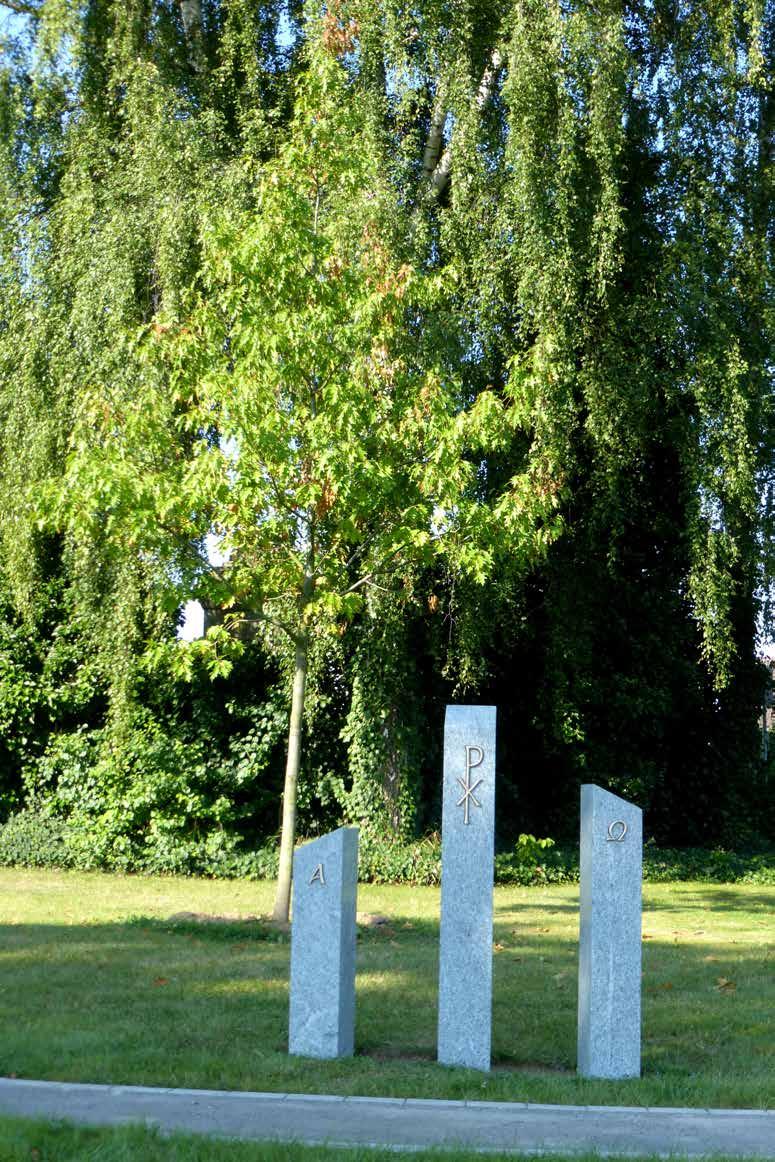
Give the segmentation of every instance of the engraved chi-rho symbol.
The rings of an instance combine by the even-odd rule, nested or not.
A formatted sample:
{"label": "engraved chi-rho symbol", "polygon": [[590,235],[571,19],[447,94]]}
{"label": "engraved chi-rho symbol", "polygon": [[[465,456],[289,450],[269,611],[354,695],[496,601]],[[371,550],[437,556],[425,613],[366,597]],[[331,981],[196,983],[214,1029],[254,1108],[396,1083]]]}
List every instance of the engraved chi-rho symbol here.
{"label": "engraved chi-rho symbol", "polygon": [[313,872],[309,882],[309,886],[318,881],[324,887],[326,883],[325,878],[324,867],[323,863],[318,863]]}
{"label": "engraved chi-rho symbol", "polygon": [[608,826],[606,840],[609,842],[622,842],[627,834],[628,828],[626,821],[621,820],[611,822]]}
{"label": "engraved chi-rho symbol", "polygon": [[[480,778],[475,782],[471,784],[471,771],[480,766],[484,759],[484,749],[475,745],[465,745],[465,775],[464,780],[457,776],[457,781],[464,793],[455,805],[464,807],[464,825],[470,825],[469,809],[471,801],[476,807],[481,808],[482,804],[476,797],[474,793],[484,780]],[[478,757],[475,759],[471,758],[475,752]]]}

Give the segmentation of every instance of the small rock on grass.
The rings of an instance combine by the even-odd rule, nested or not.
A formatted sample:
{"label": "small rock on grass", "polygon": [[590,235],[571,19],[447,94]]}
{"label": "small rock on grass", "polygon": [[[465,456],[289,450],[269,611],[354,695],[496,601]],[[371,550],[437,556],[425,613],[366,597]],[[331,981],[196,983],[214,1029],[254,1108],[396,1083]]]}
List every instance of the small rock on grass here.
{"label": "small rock on grass", "polygon": [[392,924],[389,916],[364,912],[357,912],[356,919],[358,924],[365,927],[374,929],[388,927]]}

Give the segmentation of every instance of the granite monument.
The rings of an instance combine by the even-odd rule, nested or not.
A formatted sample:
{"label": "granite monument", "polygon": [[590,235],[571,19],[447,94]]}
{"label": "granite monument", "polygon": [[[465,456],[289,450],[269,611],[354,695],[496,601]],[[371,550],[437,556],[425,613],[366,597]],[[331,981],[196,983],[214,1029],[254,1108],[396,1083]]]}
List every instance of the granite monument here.
{"label": "granite monument", "polygon": [[442,825],[441,913],[438,1026],[438,1060],[443,1063],[489,1071],[491,1050],[492,960],[496,708],[487,706],[448,706],[445,719]]}
{"label": "granite monument", "polygon": [[318,1058],[352,1056],[354,1045],[357,866],[358,862],[358,828],[343,827],[298,848],[294,855],[290,982],[289,1053]]}
{"label": "granite monument", "polygon": [[580,906],[578,1021],[578,1072],[583,1076],[611,1080],[640,1076],[641,1037],[641,958],[642,812],[638,807],[595,785],[588,784],[581,787]]}

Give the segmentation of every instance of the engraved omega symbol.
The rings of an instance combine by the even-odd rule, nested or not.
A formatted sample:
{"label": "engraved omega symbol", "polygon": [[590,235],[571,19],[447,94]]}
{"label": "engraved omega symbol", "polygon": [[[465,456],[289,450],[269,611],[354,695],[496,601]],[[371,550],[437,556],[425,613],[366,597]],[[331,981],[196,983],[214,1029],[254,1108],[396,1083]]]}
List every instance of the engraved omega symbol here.
{"label": "engraved omega symbol", "polygon": [[311,885],[317,881],[322,885],[325,886],[324,864],[319,863],[316,867],[308,883]]}
{"label": "engraved omega symbol", "polygon": [[[483,781],[482,777],[472,784],[471,779],[471,771],[482,764],[484,757],[484,752],[482,747],[465,745],[465,779],[458,777],[457,780],[464,793],[455,806],[464,806],[464,825],[470,825],[469,810],[471,801],[477,807],[481,808],[482,804],[473,793]],[[474,753],[478,756],[476,760],[472,757]]]}
{"label": "engraved omega symbol", "polygon": [[626,821],[620,820],[609,823],[607,831],[607,841],[612,842],[622,842],[627,834],[628,827]]}

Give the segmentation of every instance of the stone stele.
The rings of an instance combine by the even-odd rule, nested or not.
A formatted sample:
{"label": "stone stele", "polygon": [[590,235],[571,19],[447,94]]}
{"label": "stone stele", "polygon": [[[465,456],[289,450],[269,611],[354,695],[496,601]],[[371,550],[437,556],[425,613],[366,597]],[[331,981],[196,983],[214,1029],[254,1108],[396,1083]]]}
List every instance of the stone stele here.
{"label": "stone stele", "polygon": [[442,825],[441,912],[438,1031],[438,1060],[443,1063],[488,1071],[490,1067],[492,1003],[492,953],[496,708],[488,706],[447,706],[445,723]]}
{"label": "stone stele", "polygon": [[642,810],[595,785],[588,784],[581,787],[580,906],[578,1021],[578,1073],[587,1077],[619,1079],[640,1076],[641,1023]]}
{"label": "stone stele", "polygon": [[357,866],[358,862],[358,829],[344,827],[298,848],[294,855],[290,982],[289,1049],[290,1054],[319,1058],[352,1056],[354,1045]]}

